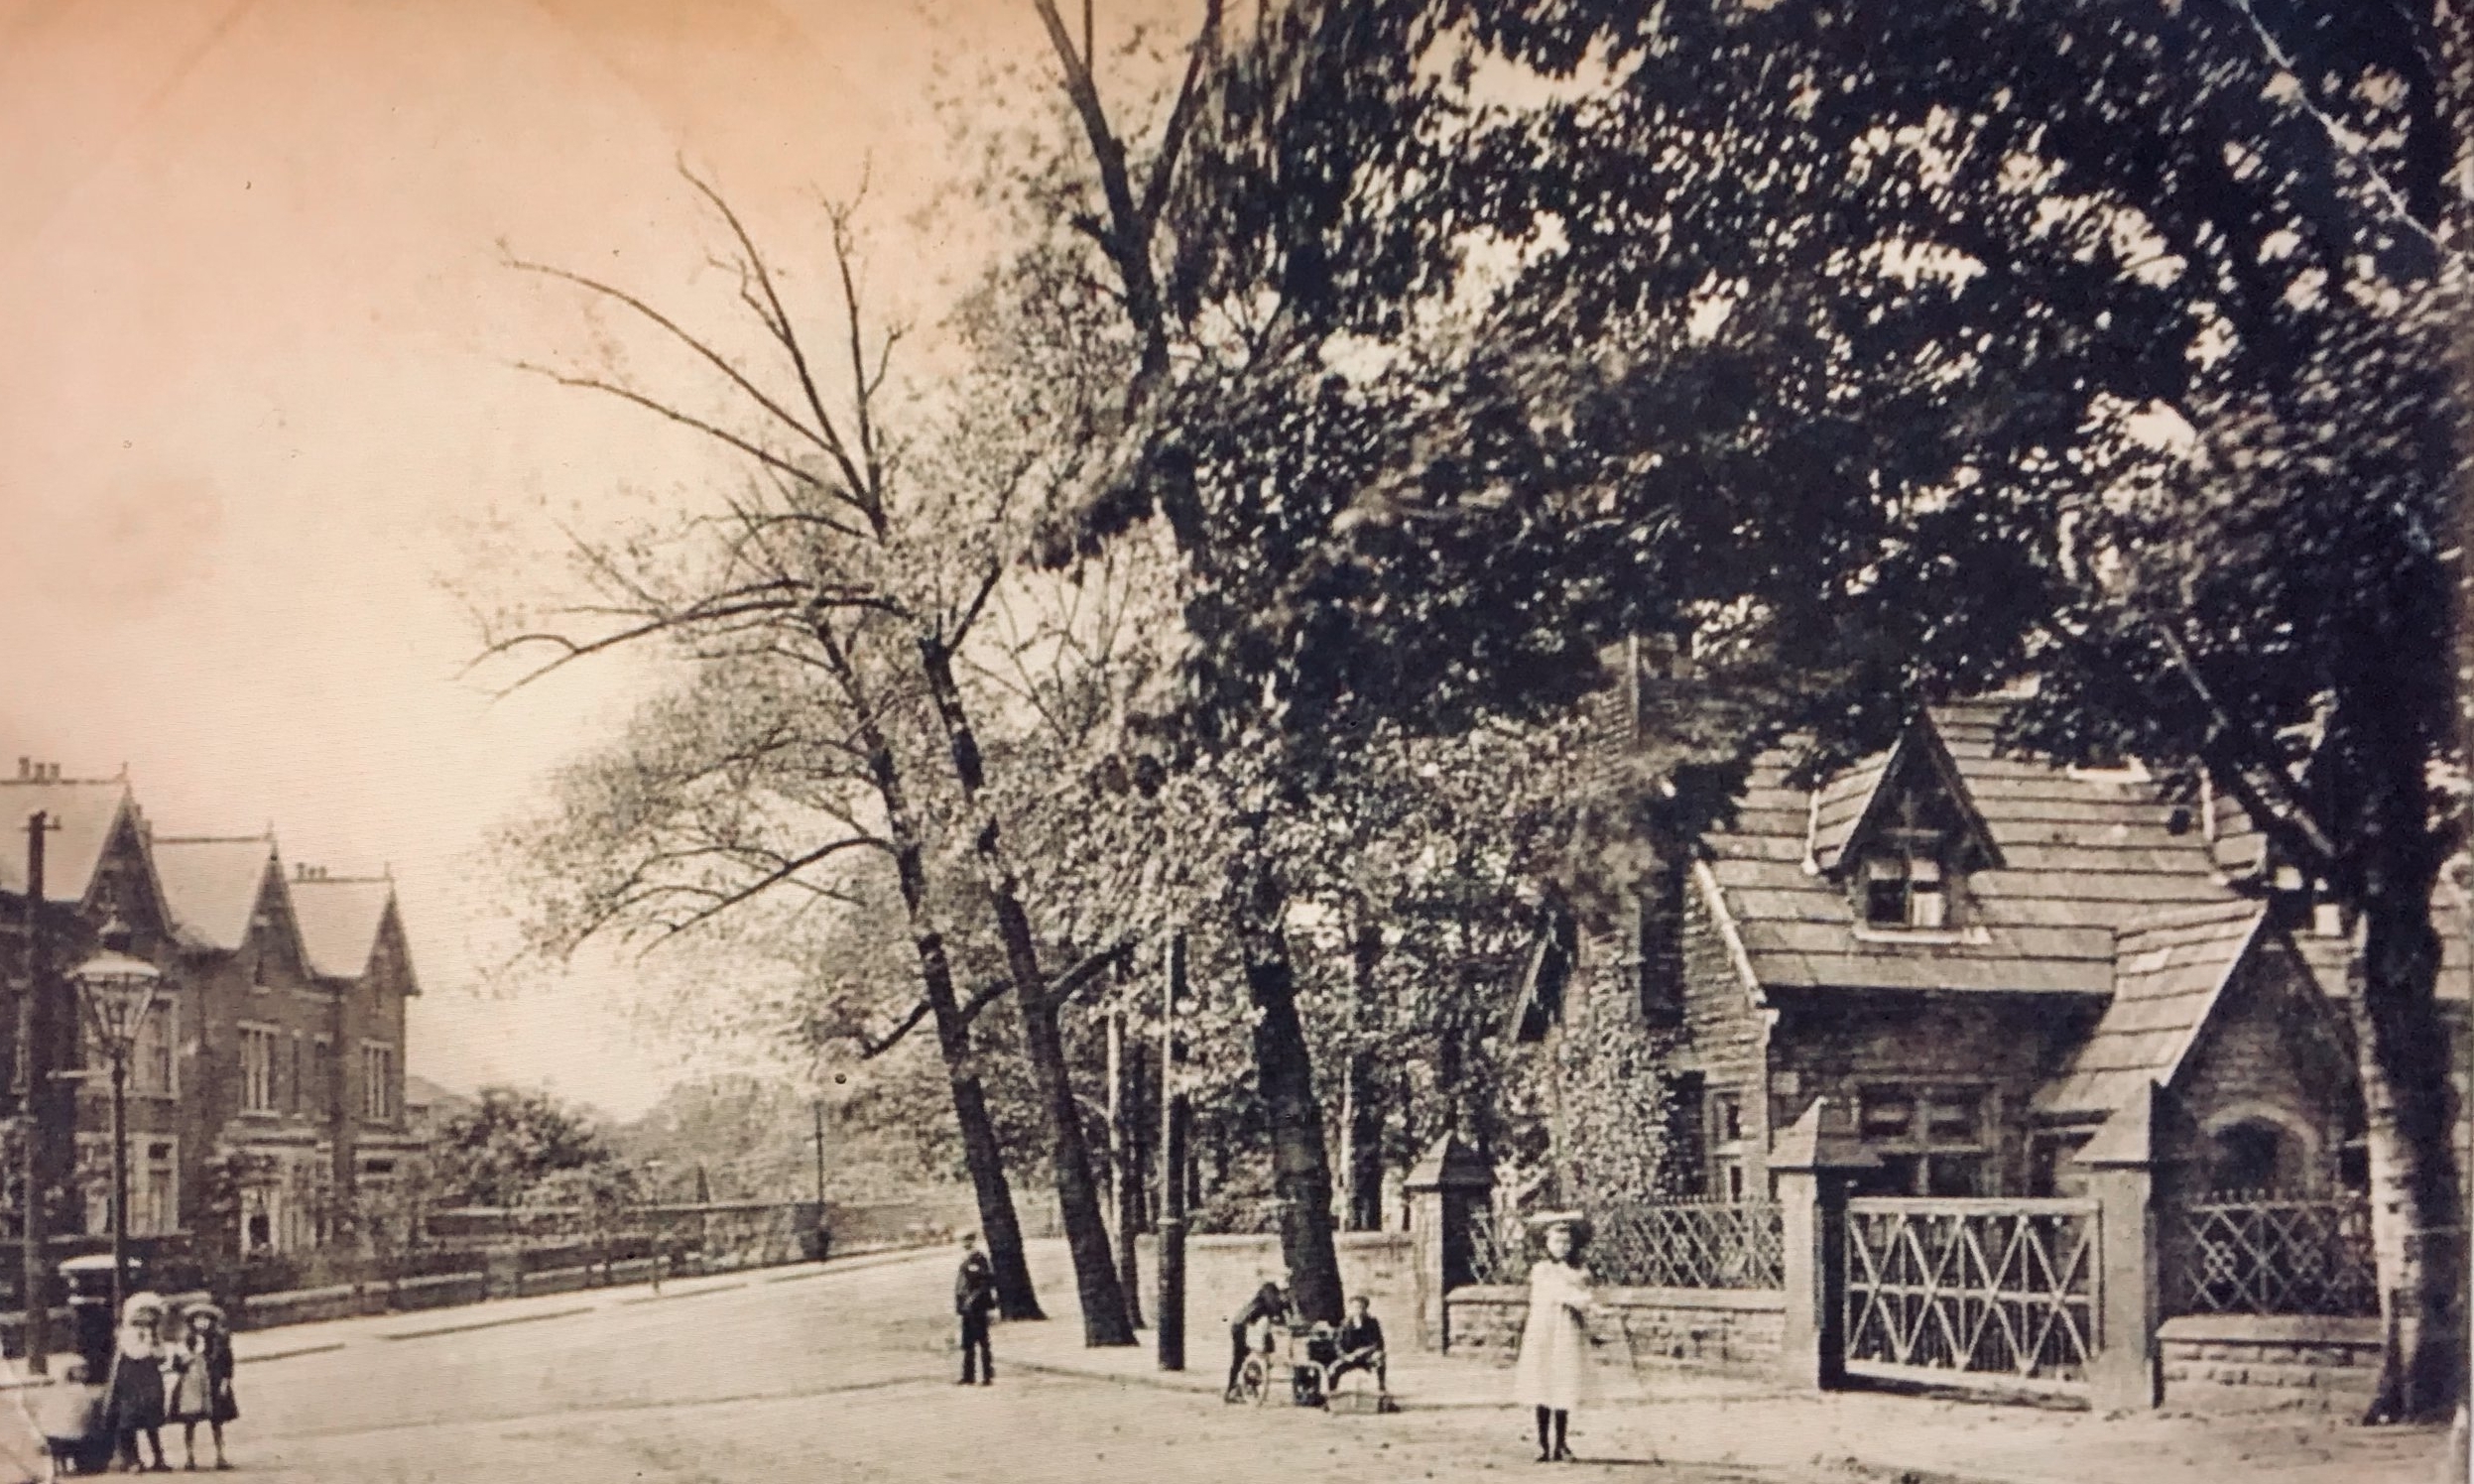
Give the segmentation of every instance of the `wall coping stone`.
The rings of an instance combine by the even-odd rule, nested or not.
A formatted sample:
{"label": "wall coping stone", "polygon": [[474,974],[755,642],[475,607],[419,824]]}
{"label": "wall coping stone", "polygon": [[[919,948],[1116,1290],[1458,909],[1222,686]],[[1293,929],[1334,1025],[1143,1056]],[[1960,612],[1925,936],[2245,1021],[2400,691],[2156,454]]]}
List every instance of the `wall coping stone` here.
{"label": "wall coping stone", "polygon": [[[1333,1234],[1335,1246],[1340,1251],[1400,1249],[1405,1252],[1413,1245],[1413,1235],[1408,1231],[1373,1231],[1337,1232]],[[1279,1233],[1189,1233],[1184,1238],[1186,1249],[1209,1248],[1236,1249],[1250,1247],[1277,1248],[1280,1241]],[[1144,1245],[1156,1245],[1157,1233],[1143,1233],[1139,1240]]]}
{"label": "wall coping stone", "polygon": [[2356,1345],[2378,1347],[2384,1342],[2381,1321],[2371,1317],[2290,1315],[2191,1314],[2166,1318],[2158,1329],[2162,1341],[2232,1344]]}
{"label": "wall coping stone", "polygon": [[[1718,1311],[1783,1312],[1786,1295],[1780,1290],[1713,1290],[1609,1286],[1594,1290],[1598,1302],[1627,1307],[1696,1308]],[[1450,1290],[1446,1302],[1525,1303],[1529,1296],[1527,1287],[1508,1285],[1470,1285]]]}

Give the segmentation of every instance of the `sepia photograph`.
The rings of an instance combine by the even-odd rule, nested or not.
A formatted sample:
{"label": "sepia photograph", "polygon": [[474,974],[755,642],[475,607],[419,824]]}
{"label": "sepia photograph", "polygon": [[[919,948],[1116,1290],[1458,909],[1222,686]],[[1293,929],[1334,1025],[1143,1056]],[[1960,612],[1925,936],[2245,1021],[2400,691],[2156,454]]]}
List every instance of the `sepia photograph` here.
{"label": "sepia photograph", "polygon": [[0,1484],[197,1470],[277,1483],[1370,1484],[1556,1476],[1667,1484],[2468,1484],[2474,1141],[2474,13],[2467,0],[0,0]]}

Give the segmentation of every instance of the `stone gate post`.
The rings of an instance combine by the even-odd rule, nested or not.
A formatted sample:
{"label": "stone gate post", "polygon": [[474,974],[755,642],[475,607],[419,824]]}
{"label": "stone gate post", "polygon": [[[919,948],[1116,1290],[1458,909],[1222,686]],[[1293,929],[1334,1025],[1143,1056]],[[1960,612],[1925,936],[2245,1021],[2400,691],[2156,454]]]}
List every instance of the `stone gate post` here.
{"label": "stone gate post", "polygon": [[2088,1174],[2088,1188],[2099,1204],[2097,1246],[2092,1277],[2100,1285],[2088,1378],[2091,1405],[2097,1412],[2153,1410],[2163,1402],[2163,1379],[2159,1336],[2161,1298],[2154,1140],[2156,1089],[2152,1082],[2144,1095],[2113,1115],[2074,1159]]}
{"label": "stone gate post", "polygon": [[1494,1179],[1490,1164],[1453,1134],[1446,1134],[1431,1147],[1403,1182],[1409,1208],[1418,1343],[1422,1349],[1441,1351],[1449,1340],[1445,1293],[1473,1281],[1472,1226],[1489,1215]]}
{"label": "stone gate post", "polygon": [[1847,1244],[1846,1204],[1853,1177],[1879,1164],[1855,1139],[1850,1113],[1841,1101],[1817,1097],[1801,1118],[1775,1139],[1769,1169],[1778,1177],[1784,1242],[1784,1302],[1781,1353],[1783,1379],[1792,1386],[1815,1389],[1837,1388],[1844,1380]]}

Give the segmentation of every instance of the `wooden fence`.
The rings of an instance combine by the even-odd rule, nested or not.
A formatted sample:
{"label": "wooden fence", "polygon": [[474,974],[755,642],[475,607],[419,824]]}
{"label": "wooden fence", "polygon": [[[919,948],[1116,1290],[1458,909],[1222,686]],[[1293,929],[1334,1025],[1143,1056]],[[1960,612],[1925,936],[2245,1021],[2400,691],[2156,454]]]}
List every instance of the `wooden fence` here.
{"label": "wooden fence", "polygon": [[2169,1314],[2209,1314],[2367,1316],[2378,1313],[2378,1294],[2368,1200],[2357,1194],[2328,1199],[2297,1199],[2247,1193],[2220,1193],[2189,1201],[2167,1203],[2165,1226],[2165,1307]]}
{"label": "wooden fence", "polygon": [[2098,1206],[2093,1200],[1860,1198],[1849,1201],[1846,1215],[1845,1365],[1849,1375],[1945,1384],[1979,1384],[1988,1380],[2028,1389],[2079,1389],[2100,1342],[2101,1275]]}

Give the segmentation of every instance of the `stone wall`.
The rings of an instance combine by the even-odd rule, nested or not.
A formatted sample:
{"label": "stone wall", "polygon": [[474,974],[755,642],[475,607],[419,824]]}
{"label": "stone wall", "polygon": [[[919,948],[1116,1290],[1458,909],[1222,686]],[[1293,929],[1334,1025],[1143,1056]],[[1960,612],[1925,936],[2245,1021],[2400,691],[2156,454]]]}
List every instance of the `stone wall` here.
{"label": "stone wall", "polygon": [[2175,1079],[2173,1089],[2176,1112],[2160,1155],[2190,1172],[2199,1189],[2208,1184],[2212,1132],[2226,1123],[2244,1120],[2268,1123],[2293,1146],[2281,1163],[2281,1194],[2325,1195],[2338,1180],[2337,1151],[2359,1109],[2356,1074],[2334,1016],[2313,1001],[2319,994],[2292,948],[2272,940],[2254,955]]}
{"label": "stone wall", "polygon": [[2303,1403],[2352,1412],[2367,1404],[2375,1387],[2382,1350],[2380,1325],[2377,1319],[2293,1316],[2186,1315],[2165,1320],[2159,1332],[2167,1402],[2171,1406],[2251,1406]]}
{"label": "stone wall", "polygon": [[[1593,1352],[1599,1364],[1623,1369],[1634,1363],[1658,1363],[1734,1373],[1769,1375],[1778,1370],[1785,1296],[1775,1291],[1714,1291],[1606,1287],[1596,1291],[1599,1312],[1591,1327],[1601,1342]],[[1514,1360],[1528,1305],[1527,1290],[1511,1286],[1469,1286],[1447,1296],[1447,1353],[1488,1358],[1507,1365]]]}
{"label": "stone wall", "polygon": [[[1267,1280],[1288,1287],[1285,1266],[1277,1234],[1206,1234],[1186,1237],[1186,1327],[1192,1354],[1203,1354],[1205,1337],[1225,1328],[1226,1322]],[[1403,1232],[1339,1232],[1334,1235],[1345,1296],[1366,1295],[1374,1315],[1385,1324],[1387,1343],[1405,1349],[1415,1344],[1415,1306],[1410,1234]],[[1147,1319],[1156,1303],[1159,1273],[1156,1236],[1137,1238],[1141,1304]]]}

